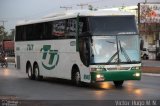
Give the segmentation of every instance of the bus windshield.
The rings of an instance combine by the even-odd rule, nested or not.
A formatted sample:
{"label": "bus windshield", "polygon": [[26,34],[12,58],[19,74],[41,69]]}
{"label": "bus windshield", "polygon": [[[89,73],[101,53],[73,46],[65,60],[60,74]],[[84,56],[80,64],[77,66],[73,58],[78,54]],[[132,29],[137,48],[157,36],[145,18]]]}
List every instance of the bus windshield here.
{"label": "bus windshield", "polygon": [[90,30],[93,36],[94,35],[98,36],[105,35],[126,34],[137,34],[138,32],[135,21],[135,17],[133,16],[97,16],[93,17],[89,17],[89,20]]}
{"label": "bus windshield", "polygon": [[116,35],[114,36],[92,36],[92,46],[91,64],[102,63],[112,64],[123,63],[135,63],[140,62],[140,57],[139,52],[140,54],[139,48],[139,44],[138,35]]}

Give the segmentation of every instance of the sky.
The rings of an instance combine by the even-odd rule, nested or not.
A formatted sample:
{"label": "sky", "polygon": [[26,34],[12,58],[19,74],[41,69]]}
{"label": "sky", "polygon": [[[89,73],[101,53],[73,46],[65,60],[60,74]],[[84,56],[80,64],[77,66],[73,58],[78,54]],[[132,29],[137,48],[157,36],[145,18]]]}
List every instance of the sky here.
{"label": "sky", "polygon": [[[35,19],[39,19],[47,15],[52,13],[56,13],[60,11],[67,11],[63,8],[59,8],[62,7],[72,7],[72,10],[82,9],[76,5],[83,4],[88,4],[93,6],[94,7],[99,9],[116,7],[123,6],[123,5],[126,6],[136,5],[140,2],[144,2],[146,0],[0,0],[0,24],[1,26],[3,23],[1,21],[5,21],[4,26],[6,31],[10,31],[10,29],[14,29],[17,22],[21,20],[28,20]],[[160,2],[160,0],[147,0],[147,2]],[[83,9],[87,9],[89,7],[85,6],[84,5]]]}

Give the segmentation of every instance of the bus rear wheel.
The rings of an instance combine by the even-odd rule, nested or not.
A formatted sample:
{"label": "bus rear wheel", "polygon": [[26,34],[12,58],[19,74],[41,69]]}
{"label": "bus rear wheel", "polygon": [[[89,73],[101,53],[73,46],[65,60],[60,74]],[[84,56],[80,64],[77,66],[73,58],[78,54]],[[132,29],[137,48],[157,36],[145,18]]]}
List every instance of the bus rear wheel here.
{"label": "bus rear wheel", "polygon": [[31,65],[29,65],[28,64],[27,69],[28,78],[32,80],[34,79],[34,75],[33,74]]}
{"label": "bus rear wheel", "polygon": [[42,80],[43,78],[44,77],[40,76],[39,72],[39,68],[37,64],[34,66],[34,72],[35,80]]}
{"label": "bus rear wheel", "polygon": [[124,81],[114,81],[115,88],[116,87],[122,87]]}

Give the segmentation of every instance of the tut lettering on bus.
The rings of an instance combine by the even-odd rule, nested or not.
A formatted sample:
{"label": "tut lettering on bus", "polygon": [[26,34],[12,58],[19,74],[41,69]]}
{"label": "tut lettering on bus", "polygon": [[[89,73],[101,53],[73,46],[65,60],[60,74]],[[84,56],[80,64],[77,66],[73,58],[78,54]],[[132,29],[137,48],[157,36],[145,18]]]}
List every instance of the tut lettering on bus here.
{"label": "tut lettering on bus", "polygon": [[55,68],[58,63],[59,59],[59,57],[58,50],[53,50],[51,49],[51,45],[43,45],[43,49],[42,47],[40,51],[42,54],[42,65],[45,69],[50,70]]}
{"label": "tut lettering on bus", "polygon": [[33,50],[34,45],[32,44],[27,44],[27,51],[29,51]]}

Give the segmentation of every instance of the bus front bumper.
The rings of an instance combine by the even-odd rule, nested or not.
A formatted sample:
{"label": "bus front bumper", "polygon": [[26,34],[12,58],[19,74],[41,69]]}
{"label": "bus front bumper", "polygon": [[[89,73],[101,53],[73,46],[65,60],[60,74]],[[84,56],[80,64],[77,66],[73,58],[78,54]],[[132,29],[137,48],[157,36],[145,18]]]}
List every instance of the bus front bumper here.
{"label": "bus front bumper", "polygon": [[128,71],[99,71],[91,72],[91,82],[95,83],[93,82],[95,82],[114,81],[130,80],[140,80],[141,78],[141,70],[132,70]]}

